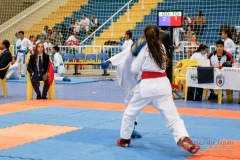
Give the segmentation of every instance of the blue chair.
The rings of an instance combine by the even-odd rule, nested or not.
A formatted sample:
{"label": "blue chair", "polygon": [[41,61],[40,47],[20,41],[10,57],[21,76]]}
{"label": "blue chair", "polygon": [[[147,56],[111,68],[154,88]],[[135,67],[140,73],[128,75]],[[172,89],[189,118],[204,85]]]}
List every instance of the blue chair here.
{"label": "blue chair", "polygon": [[67,54],[63,54],[63,55],[62,58],[63,56],[63,61],[66,62],[69,60],[69,55],[71,54],[65,53]]}
{"label": "blue chair", "polygon": [[96,54],[87,54],[86,56],[86,60],[92,60],[96,61]]}
{"label": "blue chair", "polygon": [[97,55],[98,59],[98,60],[103,61],[109,59],[109,54],[107,53],[100,53]]}
{"label": "blue chair", "polygon": [[68,56],[69,60],[68,58],[69,61],[73,61],[74,57],[74,54],[69,54]]}
{"label": "blue chair", "polygon": [[77,53],[76,55],[75,53],[75,60],[77,61],[86,59],[85,58],[85,54],[81,53]]}

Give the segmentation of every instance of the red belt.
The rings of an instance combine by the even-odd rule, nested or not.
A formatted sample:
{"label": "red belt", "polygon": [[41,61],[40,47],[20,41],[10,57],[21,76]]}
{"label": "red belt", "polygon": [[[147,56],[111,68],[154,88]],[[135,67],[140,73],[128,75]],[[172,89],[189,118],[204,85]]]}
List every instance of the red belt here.
{"label": "red belt", "polygon": [[166,72],[160,73],[162,72],[152,72],[146,71],[142,73],[141,77],[142,79],[157,78],[162,77],[166,77]]}

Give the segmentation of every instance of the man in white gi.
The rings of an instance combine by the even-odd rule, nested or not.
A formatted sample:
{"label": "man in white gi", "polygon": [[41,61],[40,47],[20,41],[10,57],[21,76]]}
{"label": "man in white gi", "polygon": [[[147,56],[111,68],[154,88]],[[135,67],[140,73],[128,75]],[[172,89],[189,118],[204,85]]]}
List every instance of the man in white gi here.
{"label": "man in white gi", "polygon": [[9,79],[20,79],[21,77],[19,70],[19,65],[16,60],[16,57],[13,56],[12,59],[12,61],[9,67],[8,72],[6,78]]}
{"label": "man in white gi", "polygon": [[58,46],[54,46],[52,49],[52,52],[54,56],[54,80],[56,81],[60,81],[71,82],[71,80],[69,78],[65,77],[64,77],[61,75],[65,73],[65,70],[64,65],[62,57],[59,53],[59,48]]}
{"label": "man in white gi", "polygon": [[26,70],[26,60],[27,54],[31,49],[32,51],[32,44],[30,40],[26,38],[24,38],[24,31],[20,31],[18,32],[19,34],[19,38],[16,43],[17,49],[17,62],[21,64],[22,64],[22,68],[20,72],[22,76],[25,76]]}

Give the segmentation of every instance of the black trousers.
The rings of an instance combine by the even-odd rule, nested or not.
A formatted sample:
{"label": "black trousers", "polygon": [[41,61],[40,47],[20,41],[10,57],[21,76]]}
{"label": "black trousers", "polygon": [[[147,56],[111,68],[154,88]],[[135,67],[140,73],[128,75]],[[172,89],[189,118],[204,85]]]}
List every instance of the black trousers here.
{"label": "black trousers", "polygon": [[199,88],[189,87],[188,93],[187,100],[191,100],[200,101],[202,100],[203,90],[203,88]]}
{"label": "black trousers", "polygon": [[[42,97],[46,97],[47,96],[47,92],[48,92],[50,86],[48,82],[48,80],[47,78],[44,82],[43,92],[42,93]],[[41,95],[40,88],[39,90],[40,84],[35,82],[34,82],[31,80],[32,85],[35,92],[36,92],[37,96],[41,96]],[[39,77],[39,81],[43,81],[43,78],[41,77]]]}

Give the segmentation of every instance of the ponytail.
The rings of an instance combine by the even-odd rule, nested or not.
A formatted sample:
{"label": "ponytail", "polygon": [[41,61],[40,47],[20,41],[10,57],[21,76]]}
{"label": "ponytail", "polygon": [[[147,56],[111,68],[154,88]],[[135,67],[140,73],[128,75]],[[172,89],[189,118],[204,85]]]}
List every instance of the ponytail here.
{"label": "ponytail", "polygon": [[153,58],[157,65],[162,69],[166,69],[166,64],[167,60],[165,52],[162,44],[160,43],[159,34],[160,33],[158,28],[154,25],[148,25],[144,30],[144,34],[147,42],[150,55],[151,58]]}

